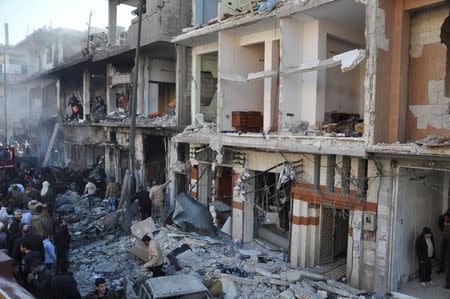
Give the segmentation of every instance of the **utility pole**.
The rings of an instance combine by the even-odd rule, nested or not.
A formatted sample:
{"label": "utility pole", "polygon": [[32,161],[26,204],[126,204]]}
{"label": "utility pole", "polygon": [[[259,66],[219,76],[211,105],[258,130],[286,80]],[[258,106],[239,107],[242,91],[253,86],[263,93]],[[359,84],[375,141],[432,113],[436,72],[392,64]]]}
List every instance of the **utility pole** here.
{"label": "utility pole", "polygon": [[7,144],[8,125],[7,120],[7,64],[7,48],[9,44],[9,40],[8,23],[4,23],[5,29],[5,39],[4,58],[3,67],[4,83],[3,81],[4,89],[3,87],[4,95],[4,130],[5,134],[4,138],[4,146],[8,145]]}
{"label": "utility pole", "polygon": [[90,11],[89,22],[88,22],[87,39],[87,44],[86,53],[87,51],[88,55],[89,55],[93,54],[90,52],[90,35],[91,23],[92,11]]}
{"label": "utility pole", "polygon": [[[142,10],[144,0],[140,0],[139,3],[138,11],[137,11],[139,19],[138,24],[138,32],[136,49],[135,56],[134,78],[133,81],[133,92],[131,104],[131,124],[130,128],[129,149],[129,166],[131,177],[132,182],[135,182],[134,174],[135,172],[135,145],[136,123],[137,101],[138,74],[139,72],[140,50],[141,33],[142,15],[143,11]],[[133,190],[135,186],[132,186],[132,190]]]}

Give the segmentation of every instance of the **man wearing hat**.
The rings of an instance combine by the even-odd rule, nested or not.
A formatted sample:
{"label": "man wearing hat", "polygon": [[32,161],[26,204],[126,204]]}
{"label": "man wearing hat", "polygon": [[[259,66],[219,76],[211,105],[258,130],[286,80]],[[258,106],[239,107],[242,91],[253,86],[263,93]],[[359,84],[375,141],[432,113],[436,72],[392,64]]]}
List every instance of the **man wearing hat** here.
{"label": "man wearing hat", "polygon": [[422,286],[426,286],[432,283],[431,276],[432,264],[432,260],[435,256],[435,247],[433,235],[429,227],[424,227],[422,232],[417,239],[415,244],[416,250],[416,254],[418,259],[419,265],[419,278]]}
{"label": "man wearing hat", "polygon": [[86,297],[86,299],[95,299],[99,298],[112,299],[119,299],[122,297],[117,293],[108,289],[106,285],[106,281],[104,277],[99,277],[95,279],[95,290],[91,294]]}

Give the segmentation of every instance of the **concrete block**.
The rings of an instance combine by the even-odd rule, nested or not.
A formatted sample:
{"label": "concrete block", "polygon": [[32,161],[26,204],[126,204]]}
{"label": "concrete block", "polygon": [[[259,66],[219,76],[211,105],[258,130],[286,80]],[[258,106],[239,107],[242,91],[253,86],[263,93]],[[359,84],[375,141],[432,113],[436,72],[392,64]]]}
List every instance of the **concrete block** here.
{"label": "concrete block", "polygon": [[294,294],[291,290],[290,291],[289,289],[279,294],[279,298],[282,299],[294,299],[296,298]]}
{"label": "concrete block", "polygon": [[301,271],[293,270],[287,270],[289,271],[281,272],[280,273],[281,280],[287,281],[293,283],[294,283],[300,280],[301,276]]}

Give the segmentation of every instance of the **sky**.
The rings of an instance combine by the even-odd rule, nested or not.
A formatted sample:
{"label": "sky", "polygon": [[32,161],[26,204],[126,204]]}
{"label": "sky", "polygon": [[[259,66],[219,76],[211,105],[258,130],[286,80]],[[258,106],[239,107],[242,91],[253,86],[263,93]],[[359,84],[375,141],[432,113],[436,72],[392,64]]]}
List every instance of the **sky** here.
{"label": "sky", "polygon": [[[87,30],[90,10],[93,12],[91,23],[92,27],[104,28],[108,26],[108,0],[0,0],[0,44],[4,44],[4,24],[6,21],[9,25],[9,42],[11,46],[23,40],[29,34],[45,25],[55,28],[61,27],[66,28],[82,30]],[[135,8],[124,5],[119,5],[117,13],[117,25],[128,29],[132,18],[131,12]]]}

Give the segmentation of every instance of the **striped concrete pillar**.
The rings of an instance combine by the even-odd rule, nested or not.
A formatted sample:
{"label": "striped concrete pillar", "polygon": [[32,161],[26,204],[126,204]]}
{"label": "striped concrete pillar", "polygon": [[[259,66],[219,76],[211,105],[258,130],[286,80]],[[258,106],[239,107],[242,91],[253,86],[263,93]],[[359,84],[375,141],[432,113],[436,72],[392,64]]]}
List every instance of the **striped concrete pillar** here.
{"label": "striped concrete pillar", "polygon": [[190,185],[191,193],[191,197],[197,199],[198,193],[198,186],[197,182],[198,176],[198,171],[197,167],[193,166],[191,166],[191,175],[190,173],[191,180]]}
{"label": "striped concrete pillar", "polygon": [[308,213],[308,203],[294,197],[292,211],[291,241],[290,256],[290,260],[291,264],[302,267],[306,266],[307,239]]}
{"label": "striped concrete pillar", "polygon": [[240,178],[236,173],[233,177],[233,188],[232,211],[232,239],[242,242],[244,235],[244,203],[240,193],[240,189],[239,185],[241,182]]}

